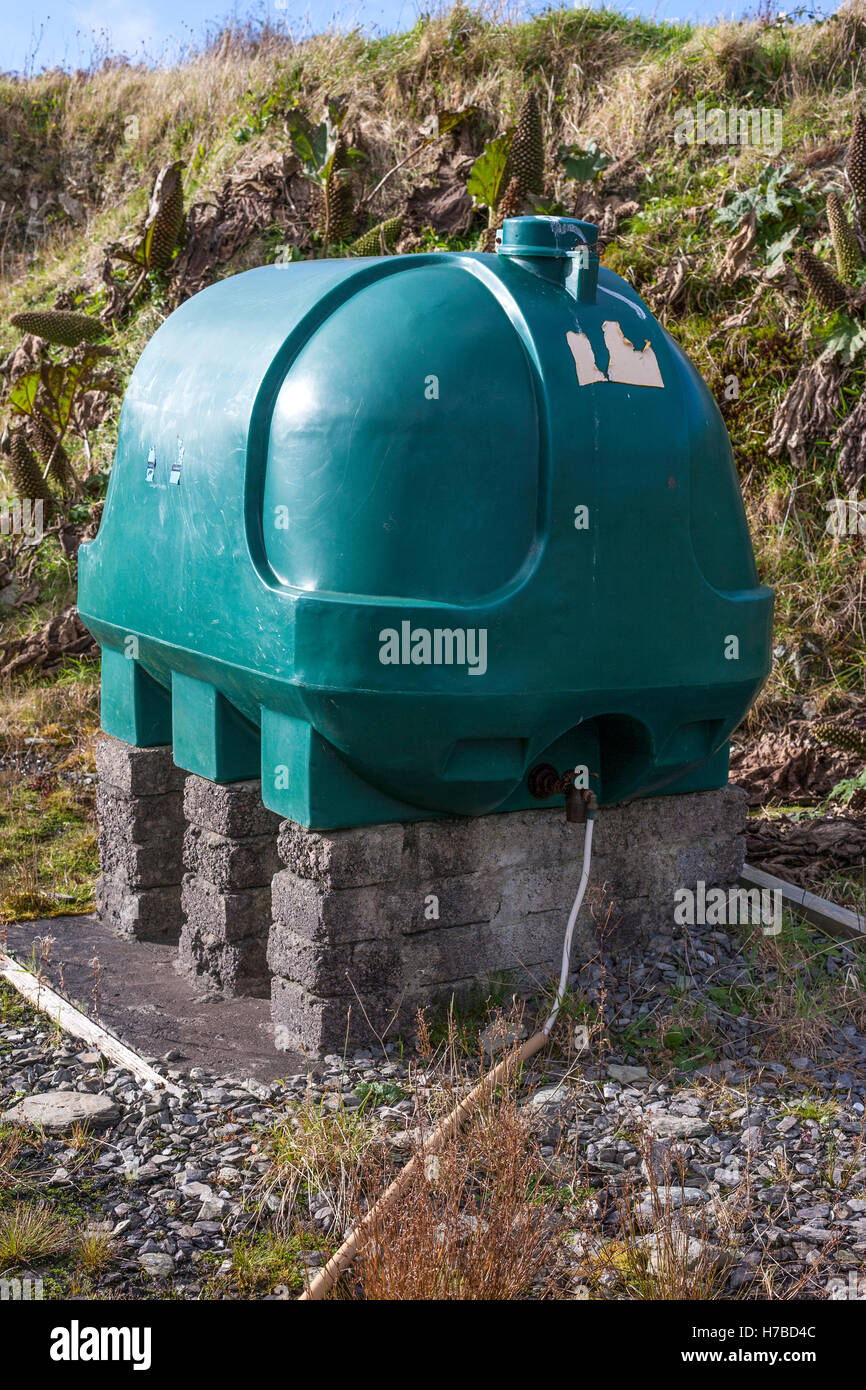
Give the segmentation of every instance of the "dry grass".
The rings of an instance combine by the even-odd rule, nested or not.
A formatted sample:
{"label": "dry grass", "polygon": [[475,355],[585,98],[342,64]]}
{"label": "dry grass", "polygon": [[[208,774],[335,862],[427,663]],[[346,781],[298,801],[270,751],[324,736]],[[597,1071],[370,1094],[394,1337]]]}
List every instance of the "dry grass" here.
{"label": "dry grass", "polygon": [[[288,149],[285,114],[295,101],[317,117],[327,96],[345,97],[347,127],[367,157],[358,170],[359,199],[418,144],[419,126],[436,111],[474,106],[475,146],[509,124],[529,83],[540,93],[547,149],[595,138],[614,159],[610,188],[643,201],[642,211],[605,250],[607,261],[645,294],[676,248],[691,256],[687,305],[670,326],[713,388],[722,363],[743,379],[742,399],[729,419],[762,577],[777,590],[777,631],[783,652],[747,720],[748,733],[805,693],[820,712],[863,689],[865,553],[852,545],[832,546],[824,533],[827,498],[842,491],[828,457],[804,477],[765,457],[768,428],[795,366],[754,336],[758,322],[786,339],[799,362],[802,304],[784,283],[767,285],[753,325],[721,342],[711,329],[753,286],[720,286],[716,271],[726,233],[711,229],[714,210],[727,191],[750,186],[768,157],[761,148],[680,150],[672,140],[676,111],[699,100],[782,108],[784,119],[782,162],[793,161],[801,185],[816,172],[799,166],[817,145],[844,147],[862,86],[866,5],[854,0],[824,23],[768,25],[756,21],[700,27],[654,23],[604,10],[555,10],[520,23],[507,5],[455,6],[425,16],[410,32],[369,39],[358,33],[281,32],[266,25],[230,25],[174,68],[107,61],[75,76],[54,72],[26,80],[0,79],[0,143],[14,147],[53,209],[38,238],[26,232],[26,211],[0,170],[0,248],[0,324],[18,308],[52,303],[59,288],[81,290],[93,308],[100,308],[102,247],[129,232],[144,212],[153,172],[168,159],[183,161],[186,202],[210,198],[227,174],[267,149]],[[366,209],[375,220],[401,210],[412,186],[435,171],[438,145],[398,171]],[[165,305],[157,291],[114,339],[123,378],[164,316]],[[549,196],[578,211],[584,198],[550,157],[546,183]],[[94,467],[109,468],[117,435],[115,410],[91,438]],[[78,198],[86,219],[80,226],[56,209],[59,189]],[[221,271],[227,274],[267,255],[262,238]],[[842,179],[839,160],[835,169],[818,172],[819,200],[825,180]],[[804,677],[799,654],[815,646]]]}
{"label": "dry grass", "polygon": [[[213,186],[239,158],[234,132],[244,111],[253,110],[267,94],[302,92],[305,106],[317,111],[328,96],[345,96],[349,123],[363,131],[370,156],[369,177],[374,181],[417,141],[418,124],[433,111],[475,105],[491,132],[512,118],[528,79],[539,85],[550,144],[595,136],[618,158],[653,151],[670,125],[670,99],[752,92],[770,106],[797,102],[814,117],[818,101],[826,114],[849,100],[861,77],[864,6],[856,0],[826,24],[769,29],[753,22],[699,28],[629,19],[611,10],[555,10],[521,23],[507,5],[455,6],[424,17],[407,33],[365,39],[359,32],[291,33],[268,25],[230,24],[176,67],[104,60],[90,72],[71,75],[55,71],[26,79],[0,79],[0,141],[31,157],[49,185],[66,184],[84,205],[88,221],[83,231],[96,253],[108,228],[101,219],[120,210],[128,224],[145,210],[147,175],[166,158],[185,161],[188,196]],[[71,249],[80,239],[80,229],[63,217],[49,228],[55,250]],[[279,120],[266,131],[268,142],[285,138]],[[7,272],[13,268],[14,235],[5,247]]]}
{"label": "dry grass", "polygon": [[9,1271],[48,1259],[64,1252],[69,1248],[71,1237],[69,1225],[65,1217],[49,1204],[19,1202],[0,1212],[0,1272]]}
{"label": "dry grass", "polygon": [[2,691],[2,723],[0,727],[0,758],[19,759],[33,746],[51,752],[57,759],[57,765],[65,769],[75,768],[90,772],[95,771],[94,746],[99,733],[99,681],[92,676],[81,679],[70,679],[15,687]]}
{"label": "dry grass", "polygon": [[[95,773],[94,749],[98,734],[98,683],[86,673],[83,678],[69,678],[0,690],[0,922],[90,910],[97,866],[94,785],[70,781],[68,776]],[[21,774],[34,751],[44,763],[39,775]]]}
{"label": "dry grass", "polygon": [[308,1100],[293,1106],[278,1118],[269,1135],[268,1146],[272,1162],[262,1181],[258,1198],[263,1211],[273,1210],[280,1230],[287,1231],[296,1219],[299,1198],[315,1197],[334,1212],[336,1228],[341,1231],[347,1226],[357,1205],[363,1160],[378,1137],[364,1110],[328,1109],[321,1103]]}
{"label": "dry grass", "polygon": [[[352,1281],[357,1280],[355,1292],[367,1300],[422,1300],[501,1301],[555,1295],[554,1270],[561,1222],[535,1188],[544,1164],[524,1113],[519,1109],[513,1083],[489,1094],[461,1133],[418,1166],[398,1202],[378,1215],[362,1247]],[[382,1168],[374,1185],[372,1164],[368,1164],[367,1189],[372,1193],[387,1186],[389,1171]]]}
{"label": "dry grass", "polygon": [[783,1059],[794,1055],[816,1060],[821,1056],[827,1042],[838,1029],[852,1023],[861,1033],[866,1025],[866,988],[862,955],[858,952],[842,977],[828,975],[823,968],[824,959],[834,948],[835,943],[828,942],[798,924],[788,922],[779,936],[765,936],[759,932],[749,938],[746,946],[761,983],[751,994],[749,1011],[763,1034],[767,1054]]}
{"label": "dry grass", "polygon": [[23,1140],[19,1132],[15,1129],[4,1125],[0,1130],[0,1194],[13,1190],[18,1184],[18,1179],[15,1173],[15,1165],[23,1144]]}
{"label": "dry grass", "polygon": [[110,1223],[102,1222],[87,1222],[76,1235],[72,1247],[73,1254],[80,1271],[89,1276],[97,1276],[105,1272],[117,1257],[117,1248],[115,1240],[111,1233]]}

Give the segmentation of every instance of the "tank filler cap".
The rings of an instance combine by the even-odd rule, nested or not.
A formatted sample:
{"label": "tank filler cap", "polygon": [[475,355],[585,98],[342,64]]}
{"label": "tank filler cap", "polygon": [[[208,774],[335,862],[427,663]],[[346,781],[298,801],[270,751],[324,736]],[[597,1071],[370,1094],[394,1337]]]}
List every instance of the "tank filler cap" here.
{"label": "tank filler cap", "polygon": [[595,302],[598,272],[598,226],[575,218],[548,216],[524,216],[505,219],[496,237],[496,254],[514,259],[527,270],[562,286],[579,302],[590,303]]}
{"label": "tank filler cap", "polygon": [[575,218],[547,216],[523,216],[504,219],[501,231],[497,237],[497,252],[502,255],[511,256],[549,258],[566,258],[572,256],[582,247],[596,247],[598,238],[598,226]]}

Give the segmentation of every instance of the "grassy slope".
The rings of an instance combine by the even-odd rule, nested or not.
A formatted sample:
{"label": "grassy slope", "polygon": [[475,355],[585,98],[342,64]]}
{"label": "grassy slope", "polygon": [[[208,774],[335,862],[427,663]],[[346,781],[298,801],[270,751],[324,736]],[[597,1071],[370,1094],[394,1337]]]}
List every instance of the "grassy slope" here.
{"label": "grassy slope", "polygon": [[[817,445],[802,472],[765,454],[773,413],[801,362],[813,357],[818,316],[791,274],[769,283],[762,274],[765,252],[780,228],[764,227],[749,276],[723,288],[717,273],[731,234],[713,218],[733,191],[754,185],[767,158],[758,148],[678,147],[673,140],[674,112],[703,98],[710,105],[782,108],[785,146],[775,163],[794,165],[788,178],[800,188],[798,240],[813,246],[825,239],[824,190],[843,186],[841,168],[853,113],[861,101],[860,58],[866,33],[866,9],[858,2],[824,24],[765,28],[752,24],[693,29],[584,10],[551,13],[522,24],[490,23],[459,6],[403,35],[368,41],[356,35],[324,36],[293,47],[275,35],[234,30],[182,68],[152,71],[119,63],[88,74],[49,73],[29,80],[0,79],[0,143],[13,162],[0,166],[0,196],[17,210],[1,230],[0,354],[19,340],[7,318],[22,307],[50,306],[59,290],[74,290],[82,307],[99,312],[101,248],[132,229],[144,212],[154,171],[170,158],[184,161],[187,203],[213,195],[227,174],[265,148],[288,148],[282,113],[296,100],[317,119],[327,96],[348,97],[347,121],[369,157],[362,174],[367,189],[417,145],[419,125],[434,112],[474,105],[480,110],[479,139],[490,137],[511,121],[527,83],[539,89],[549,148],[594,138],[615,160],[601,187],[637,199],[641,211],[622,223],[604,258],[645,294],[679,255],[689,257],[684,298],[665,320],[721,398],[726,376],[739,377],[740,399],[726,406],[763,579],[777,587],[778,657],[773,675],[750,720],[751,730],[801,709],[835,709],[862,696],[864,651],[862,621],[863,543],[826,537],[826,503],[843,492],[829,446]],[[55,611],[74,579],[50,540],[40,560],[43,597],[39,606],[0,622],[0,640]],[[124,378],[166,310],[158,290],[114,337]],[[51,204],[42,235],[26,237],[27,198],[66,188],[86,210],[82,226]],[[410,161],[370,203],[372,221],[399,210],[430,161]],[[117,410],[91,439],[94,470],[110,468]],[[550,166],[548,194],[574,207],[575,187]],[[744,328],[718,330],[759,292],[758,308]],[[268,237],[247,248],[228,272],[269,255]],[[852,400],[861,390],[863,373],[855,370],[846,387]]]}

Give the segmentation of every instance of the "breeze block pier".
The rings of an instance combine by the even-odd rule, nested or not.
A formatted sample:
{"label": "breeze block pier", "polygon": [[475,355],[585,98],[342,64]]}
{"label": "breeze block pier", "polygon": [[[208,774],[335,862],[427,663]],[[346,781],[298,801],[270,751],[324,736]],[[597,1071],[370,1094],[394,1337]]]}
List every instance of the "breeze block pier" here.
{"label": "breeze block pier", "polygon": [[99,782],[97,794],[98,839],[101,873],[96,886],[96,914],[117,933],[139,940],[178,940],[181,927],[182,844],[184,831],[183,790],[186,774],[173,763],[171,746],[137,747],[114,738],[103,738],[96,746],[96,765]]}
{"label": "breeze block pier", "polygon": [[[580,876],[584,829],[567,822],[561,809],[391,824],[321,833],[283,821],[277,842],[284,868],[273,879],[273,920],[268,950],[276,1047],[317,1054],[349,1042],[369,1041],[386,1032],[412,1034],[418,1008],[481,995],[489,978],[505,976],[517,991],[541,992],[558,973],[566,922]],[[701,881],[714,886],[735,885],[743,864],[746,797],[738,787],[649,799],[606,808],[597,817],[589,894],[575,930],[571,965],[576,970],[603,949],[611,960],[672,929],[675,891]]]}
{"label": "breeze block pier", "polygon": [[183,923],[179,949],[179,969],[225,994],[269,995],[270,986],[266,957],[271,911],[271,881],[279,865],[276,847],[279,818],[262,805],[258,780],[221,785],[192,774],[187,777],[184,792],[185,831],[183,839],[184,876],[182,890]]}

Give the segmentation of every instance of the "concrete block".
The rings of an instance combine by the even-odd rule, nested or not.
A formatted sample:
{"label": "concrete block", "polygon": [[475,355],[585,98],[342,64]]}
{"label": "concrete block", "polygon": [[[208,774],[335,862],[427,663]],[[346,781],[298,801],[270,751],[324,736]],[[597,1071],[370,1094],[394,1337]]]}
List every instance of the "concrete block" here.
{"label": "concrete block", "polygon": [[[272,1010],[278,1047],[300,1047],[317,1052],[343,1043],[351,1016],[351,1041],[367,1040],[395,1019],[397,1029],[411,1029],[416,1008],[467,994],[492,978],[509,977],[516,989],[539,993],[558,976],[564,930],[582,869],[583,827],[567,824],[561,808],[474,818],[444,819],[317,834],[285,822],[277,845],[289,867],[275,874],[268,960],[273,975]],[[676,889],[698,881],[726,885],[736,881],[742,862],[745,798],[737,788],[606,807],[596,824],[591,887],[575,933],[572,960],[575,971],[603,950],[613,962],[659,932],[672,931]]]}
{"label": "concrete block", "polygon": [[[313,1058],[322,1056],[324,1037],[333,1040],[333,1049],[351,1047],[362,1040],[375,1041],[393,1033],[394,1011],[390,1000],[382,996],[370,994],[364,1000],[363,1013],[354,997],[340,996],[325,998],[314,995],[292,982],[279,977],[271,977],[271,1008],[275,1048],[279,1051],[301,1052]],[[415,1019],[417,1011],[413,1008],[410,1016]]]}
{"label": "concrete block", "polygon": [[260,835],[238,839],[205,829],[198,825],[188,824],[184,835],[183,848],[183,864],[189,871],[206,880],[222,891],[268,886],[280,866],[275,837]]}
{"label": "concrete block", "polygon": [[221,942],[233,943],[247,937],[259,937],[266,942],[270,920],[270,888],[254,888],[228,892],[222,891],[206,880],[189,873],[182,879],[181,900],[186,926],[194,933],[199,933]]}
{"label": "concrete block", "polygon": [[100,786],[110,785],[125,794],[136,797],[162,794],[182,790],[187,774],[173,763],[171,745],[142,748],[131,745],[112,737],[105,736],[96,744],[95,759]]}
{"label": "concrete block", "polygon": [[143,888],[134,888],[103,877],[97,881],[95,893],[97,915],[116,933],[136,940],[165,942],[178,940],[182,922],[179,889],[175,886]]}
{"label": "concrete block", "polygon": [[266,942],[260,937],[253,937],[230,943],[213,938],[206,933],[189,931],[185,923],[178,949],[177,967],[179,972],[198,980],[210,990],[230,996],[249,996],[267,998],[270,993],[270,978],[266,958]]}
{"label": "concrete block", "polygon": [[98,835],[99,858],[103,876],[133,888],[146,888],[166,886],[166,881],[179,885],[183,870],[180,839],[140,844],[107,832],[102,826]]}
{"label": "concrete block", "polygon": [[261,835],[272,835],[275,840],[280,824],[279,817],[265,808],[261,801],[261,788],[258,779],[219,785],[191,773],[186,779],[184,790],[184,813],[187,821],[221,835],[238,839]]}
{"label": "concrete block", "polygon": [[297,935],[284,925],[277,923],[272,926],[268,942],[267,961],[272,974],[294,981],[313,993],[325,997],[342,995],[355,997],[355,992],[363,1000],[370,994],[399,992],[403,973],[399,940],[368,940],[334,946],[324,951],[307,938]]}
{"label": "concrete block", "polygon": [[287,926],[296,933],[325,946],[370,939],[387,938],[408,928],[417,896],[412,890],[395,887],[344,889],[331,893],[312,880],[302,878],[287,868],[276,874],[272,881],[272,915],[274,920]]}
{"label": "concrete block", "polygon": [[105,835],[115,839],[141,843],[149,843],[175,841],[180,849],[184,829],[182,793],[178,791],[160,794],[134,796],[123,793],[110,786],[100,785],[97,791],[96,805],[98,822]]}
{"label": "concrete block", "polygon": [[282,862],[300,878],[311,879],[330,889],[365,886],[395,881],[401,873],[404,841],[404,826],[400,824],[363,827],[320,834],[306,830],[290,821],[283,821],[279,829],[278,850]]}

